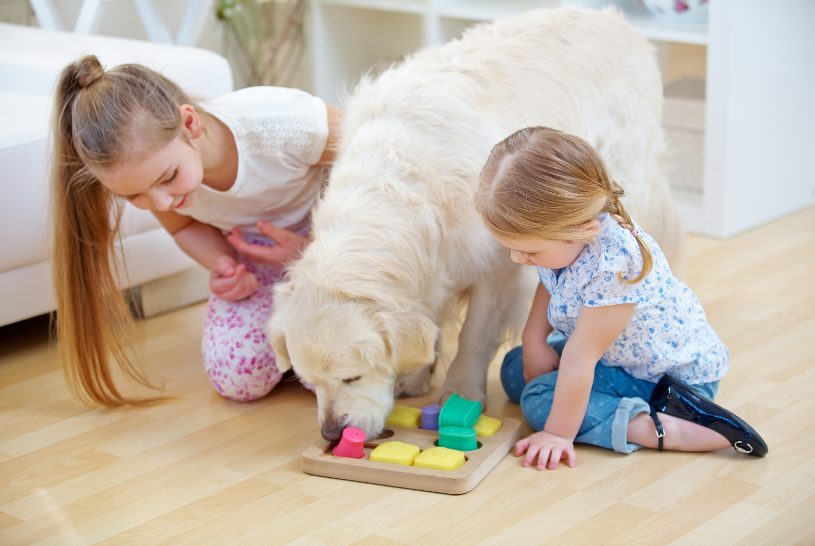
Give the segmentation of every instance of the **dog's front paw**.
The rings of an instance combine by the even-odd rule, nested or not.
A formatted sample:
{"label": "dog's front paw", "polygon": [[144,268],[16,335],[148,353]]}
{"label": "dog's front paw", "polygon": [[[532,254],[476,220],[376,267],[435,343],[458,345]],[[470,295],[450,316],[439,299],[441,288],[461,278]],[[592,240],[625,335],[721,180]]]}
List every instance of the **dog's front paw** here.
{"label": "dog's front paw", "polygon": [[480,402],[482,407],[482,412],[486,407],[487,398],[485,389],[470,383],[450,383],[446,382],[436,393],[436,404],[443,405],[452,394],[457,394],[462,398]]}
{"label": "dog's front paw", "polygon": [[428,393],[432,374],[432,367],[428,366],[412,372],[398,375],[396,383],[395,392],[397,398],[422,396]]}

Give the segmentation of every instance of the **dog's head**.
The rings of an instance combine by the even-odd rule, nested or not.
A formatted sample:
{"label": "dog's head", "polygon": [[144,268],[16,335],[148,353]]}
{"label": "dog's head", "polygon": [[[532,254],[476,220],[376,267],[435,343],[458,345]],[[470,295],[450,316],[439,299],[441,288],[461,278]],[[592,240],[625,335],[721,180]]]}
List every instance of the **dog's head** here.
{"label": "dog's head", "polygon": [[398,374],[432,363],[438,327],[417,304],[408,302],[394,307],[393,298],[377,294],[376,283],[369,283],[361,289],[346,288],[342,293],[331,289],[320,279],[295,275],[294,279],[276,287],[273,317],[269,325],[269,338],[276,355],[278,369],[282,371],[292,368],[305,381],[315,386],[322,436],[328,440],[340,439],[344,427],[353,426],[362,429],[369,438],[379,435],[393,406],[395,381]]}

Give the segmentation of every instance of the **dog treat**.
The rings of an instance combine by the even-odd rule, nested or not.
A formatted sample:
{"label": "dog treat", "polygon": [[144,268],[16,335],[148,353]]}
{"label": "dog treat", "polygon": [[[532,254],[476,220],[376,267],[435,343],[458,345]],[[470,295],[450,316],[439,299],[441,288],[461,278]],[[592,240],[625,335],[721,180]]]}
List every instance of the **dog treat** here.
{"label": "dog treat", "polygon": [[434,447],[423,451],[414,461],[414,466],[422,468],[451,471],[460,468],[466,461],[464,454],[460,451],[450,449],[442,447]]}
{"label": "dog treat", "polygon": [[479,419],[482,410],[481,403],[477,401],[473,401],[462,398],[457,394],[452,394],[442,408],[439,415],[439,427],[456,427],[471,428],[475,426]]}
{"label": "dog treat", "polygon": [[370,460],[378,462],[397,464],[407,466],[412,466],[420,451],[419,447],[398,441],[384,442],[371,451]]}
{"label": "dog treat", "polygon": [[482,415],[474,427],[478,437],[488,437],[493,435],[501,429],[502,423],[499,419],[483,415]]}
{"label": "dog treat", "polygon": [[422,415],[420,428],[424,430],[439,430],[439,415],[441,407],[437,405],[429,405],[424,407],[421,409]]}
{"label": "dog treat", "polygon": [[354,427],[348,427],[343,430],[342,437],[339,444],[333,449],[333,455],[343,457],[358,459],[362,459],[365,455],[363,447],[366,437],[365,433],[361,429]]}
{"label": "dog treat", "polygon": [[386,421],[387,425],[404,427],[409,428],[420,428],[422,417],[422,412],[420,409],[401,405],[395,405],[391,413]]}
{"label": "dog treat", "polygon": [[478,449],[476,437],[476,432],[473,428],[469,428],[452,426],[444,426],[439,428],[439,437],[438,446],[461,451],[472,451]]}

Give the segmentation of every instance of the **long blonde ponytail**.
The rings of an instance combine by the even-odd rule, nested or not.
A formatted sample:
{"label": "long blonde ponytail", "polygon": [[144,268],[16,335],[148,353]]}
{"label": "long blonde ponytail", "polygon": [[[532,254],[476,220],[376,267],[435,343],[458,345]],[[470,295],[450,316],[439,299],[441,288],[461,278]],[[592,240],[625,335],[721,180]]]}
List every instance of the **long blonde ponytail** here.
{"label": "long blonde ponytail", "polygon": [[157,146],[168,143],[179,134],[181,123],[177,105],[190,102],[188,97],[170,81],[149,69],[127,64],[106,73],[95,56],[86,56],[64,68],[58,83],[52,121],[53,137],[50,175],[53,233],[53,276],[57,307],[57,330],[63,369],[68,387],[76,398],[87,404],[113,407],[152,404],[167,397],[129,398],[122,393],[115,381],[111,360],[128,376],[144,387],[154,388],[128,355],[127,342],[134,330],[131,313],[118,285],[119,275],[116,258],[119,221],[122,205],[88,170],[89,165],[101,168],[113,166],[128,157],[134,143],[133,122],[139,121],[139,138]]}

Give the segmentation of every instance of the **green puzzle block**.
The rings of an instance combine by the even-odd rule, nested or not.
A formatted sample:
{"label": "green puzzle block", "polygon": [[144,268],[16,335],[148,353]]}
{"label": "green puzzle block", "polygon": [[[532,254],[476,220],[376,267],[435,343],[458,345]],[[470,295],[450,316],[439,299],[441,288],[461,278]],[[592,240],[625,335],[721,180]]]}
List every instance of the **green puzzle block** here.
{"label": "green puzzle block", "polygon": [[482,409],[479,401],[473,401],[462,398],[457,394],[452,394],[444,405],[439,415],[439,427],[454,427],[473,428],[480,418]]}
{"label": "green puzzle block", "polygon": [[439,437],[438,446],[460,451],[472,451],[478,449],[475,429],[460,427],[452,426],[447,426],[439,428]]}

